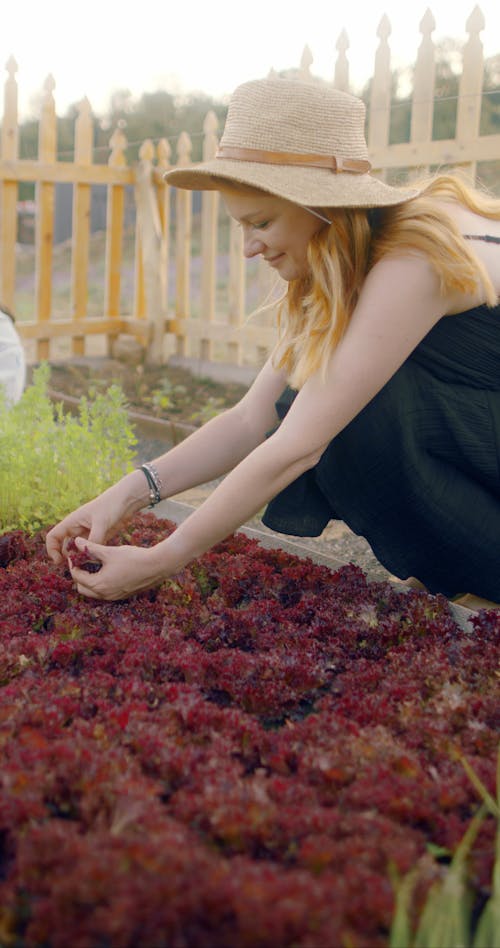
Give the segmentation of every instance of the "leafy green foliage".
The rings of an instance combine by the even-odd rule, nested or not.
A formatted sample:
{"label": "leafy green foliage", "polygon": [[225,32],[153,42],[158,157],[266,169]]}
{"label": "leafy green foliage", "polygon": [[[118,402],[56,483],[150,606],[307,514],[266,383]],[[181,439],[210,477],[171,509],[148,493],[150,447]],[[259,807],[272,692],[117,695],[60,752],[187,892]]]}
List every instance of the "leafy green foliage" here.
{"label": "leafy green foliage", "polygon": [[57,521],[78,506],[104,490],[131,469],[136,439],[129,424],[123,392],[119,386],[113,385],[104,393],[93,392],[90,398],[81,397],[76,415],[64,413],[62,405],[54,405],[47,394],[50,369],[46,364],[34,371],[33,381],[17,404],[9,407],[0,388],[0,533],[19,528],[32,532]]}
{"label": "leafy green foliage", "polygon": [[167,376],[165,377],[157,388],[154,389],[149,400],[155,416],[159,416],[164,412],[176,410],[176,396],[184,396],[188,393],[186,387],[182,385],[174,385]]}
{"label": "leafy green foliage", "polygon": [[191,421],[197,424],[204,424],[221,413],[224,409],[224,399],[216,396],[209,396],[205,404],[191,415]]}
{"label": "leafy green foliage", "polygon": [[[390,936],[390,948],[448,948],[452,945],[458,948],[500,948],[500,754],[499,750],[497,772],[497,801],[492,797],[464,756],[457,755],[482,801],[481,806],[469,825],[454,854],[448,869],[441,880],[430,891],[422,913],[416,933],[412,936],[410,918],[411,900],[418,876],[418,868],[413,869],[402,881],[396,883],[396,904]],[[488,812],[497,819],[496,842],[496,856],[493,869],[492,892],[482,912],[473,936],[471,936],[473,899],[471,890],[467,886],[466,861],[483,819]]]}

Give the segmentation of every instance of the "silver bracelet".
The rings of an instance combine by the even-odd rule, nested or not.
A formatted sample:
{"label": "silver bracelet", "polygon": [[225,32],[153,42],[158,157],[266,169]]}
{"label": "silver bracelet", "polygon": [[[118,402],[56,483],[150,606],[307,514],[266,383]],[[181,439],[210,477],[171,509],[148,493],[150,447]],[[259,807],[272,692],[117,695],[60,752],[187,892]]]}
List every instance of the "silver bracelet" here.
{"label": "silver bracelet", "polygon": [[159,503],[162,499],[161,494],[162,482],[157,471],[151,463],[145,462],[139,468],[144,474],[148,483],[149,489],[150,507],[153,507]]}

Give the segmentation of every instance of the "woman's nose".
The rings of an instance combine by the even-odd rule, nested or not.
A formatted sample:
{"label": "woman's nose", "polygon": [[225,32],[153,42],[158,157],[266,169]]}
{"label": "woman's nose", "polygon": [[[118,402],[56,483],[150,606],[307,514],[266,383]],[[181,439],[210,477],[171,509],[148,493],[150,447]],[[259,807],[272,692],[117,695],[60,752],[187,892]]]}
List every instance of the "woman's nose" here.
{"label": "woman's nose", "polygon": [[255,233],[250,232],[244,235],[244,244],[243,249],[245,258],[251,258],[263,252],[265,245],[263,242]]}

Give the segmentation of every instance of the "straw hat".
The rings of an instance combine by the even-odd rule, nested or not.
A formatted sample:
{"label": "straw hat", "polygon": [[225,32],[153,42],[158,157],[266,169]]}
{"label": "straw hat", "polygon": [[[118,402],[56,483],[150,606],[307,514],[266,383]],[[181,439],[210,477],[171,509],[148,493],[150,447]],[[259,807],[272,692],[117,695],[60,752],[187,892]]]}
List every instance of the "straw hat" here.
{"label": "straw hat", "polygon": [[246,82],[238,87],[231,98],[224,131],[216,157],[210,160],[167,172],[164,177],[169,184],[188,190],[220,190],[220,179],[251,186],[301,205],[316,207],[377,207],[399,204],[421,193],[417,189],[391,187],[370,175],[370,165],[364,133],[365,107],[362,100],[325,84],[285,79],[273,78]]}

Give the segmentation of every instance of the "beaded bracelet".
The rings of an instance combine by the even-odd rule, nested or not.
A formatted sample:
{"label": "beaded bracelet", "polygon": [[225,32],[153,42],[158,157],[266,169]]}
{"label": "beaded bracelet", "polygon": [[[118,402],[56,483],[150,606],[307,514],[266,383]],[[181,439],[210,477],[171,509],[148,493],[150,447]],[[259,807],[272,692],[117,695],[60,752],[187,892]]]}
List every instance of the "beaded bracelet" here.
{"label": "beaded bracelet", "polygon": [[150,507],[153,507],[162,501],[161,492],[162,482],[157,471],[152,464],[144,462],[139,468],[144,474],[147,480],[149,488]]}

